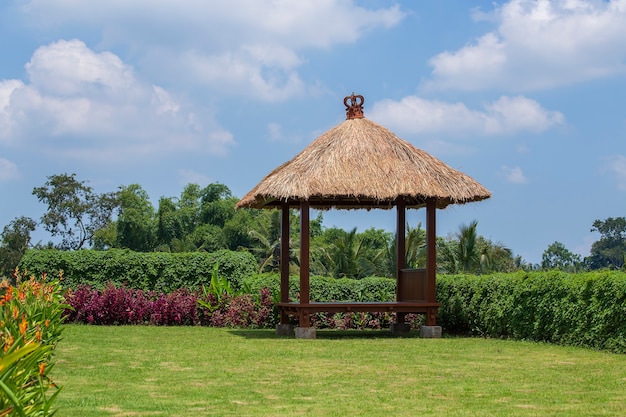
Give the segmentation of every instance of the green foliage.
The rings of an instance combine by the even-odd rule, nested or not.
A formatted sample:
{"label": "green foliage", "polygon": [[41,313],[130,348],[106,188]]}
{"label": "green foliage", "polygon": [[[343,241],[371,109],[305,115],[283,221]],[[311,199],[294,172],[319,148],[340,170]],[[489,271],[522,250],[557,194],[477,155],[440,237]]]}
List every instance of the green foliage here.
{"label": "green foliage", "polygon": [[122,187],[119,193],[120,207],[118,218],[116,222],[116,236],[115,247],[130,249],[136,251],[149,251],[153,248],[155,240],[154,215],[154,209],[149,200],[149,196],[142,188],[139,184],[131,184],[130,186]]}
{"label": "green foliage", "polygon": [[626,217],[622,217],[614,218],[610,217],[603,221],[595,220],[591,232],[595,231],[601,233],[601,238],[592,244],[590,257],[586,259],[588,264],[591,269],[607,268],[616,269],[624,268],[626,265]]}
{"label": "green foliage", "polygon": [[373,275],[387,275],[390,267],[387,256],[390,242],[390,234],[381,230],[369,229],[363,233],[357,233],[356,227],[348,232],[338,228],[331,228],[325,230],[319,238],[312,241],[311,266],[314,273],[332,276],[338,278],[361,278]]}
{"label": "green foliage", "polygon": [[75,174],[49,175],[48,180],[44,186],[34,188],[32,194],[48,206],[47,212],[41,217],[41,222],[46,230],[53,236],[60,236],[63,240],[58,246],[62,249],[80,249],[92,243],[96,231],[106,228],[111,221],[112,213],[119,204],[118,193],[97,194],[83,181],[78,181]]}
{"label": "green foliage", "polygon": [[52,407],[59,390],[49,377],[54,365],[53,350],[60,339],[62,316],[66,306],[59,281],[46,282],[44,274],[43,280],[37,281],[33,278],[23,282],[18,272],[15,277],[18,282],[15,287],[4,281],[0,283],[0,339],[2,348],[0,350],[0,394],[0,416],[50,416],[54,414]]}
{"label": "green foliage", "polygon": [[439,272],[451,274],[464,273],[470,273],[481,274],[493,272],[511,272],[519,269],[522,262],[521,258],[515,260],[510,249],[498,242],[493,242],[477,234],[477,222],[473,221],[468,225],[461,225],[454,238],[437,238],[437,263]]}
{"label": "green foliage", "polygon": [[[320,302],[345,301],[361,302],[368,301],[392,301],[395,296],[396,281],[390,278],[368,277],[358,280],[346,278],[337,279],[323,276],[310,276],[310,300]],[[259,274],[248,277],[244,282],[248,287],[251,294],[257,293],[264,288],[269,288],[274,299],[278,299],[280,288],[280,277],[275,274]],[[290,281],[290,300],[297,300],[299,291],[299,277],[291,276]]]}
{"label": "green foliage", "polygon": [[95,288],[102,289],[110,282],[116,285],[125,285],[130,288],[168,292],[173,289],[184,288],[194,289],[210,283],[213,266],[218,262],[220,275],[226,277],[234,289],[240,289],[244,278],[256,273],[256,262],[253,256],[246,252],[235,252],[223,250],[212,253],[199,252],[181,253],[172,253],[158,252],[144,253],[118,249],[110,249],[106,251],[85,250],[75,251],[42,250],[30,249],[20,261],[20,269],[25,270],[32,274],[40,274],[44,272],[55,273],[62,270],[64,274],[63,284],[71,289],[83,284],[89,285]]}
{"label": "green foliage", "polygon": [[4,276],[7,278],[11,277],[21,258],[28,248],[31,240],[30,233],[34,231],[37,223],[32,219],[27,217],[22,216],[15,219],[5,226],[0,236],[1,240],[0,249],[0,277]]}
{"label": "green foliage", "polygon": [[217,299],[218,304],[222,302],[223,297],[232,295],[233,293],[230,283],[226,277],[219,275],[219,266],[217,262],[213,268],[209,285],[202,285],[203,298],[197,300],[198,304],[212,311],[216,307],[205,300],[209,300],[209,295],[213,295]]}
{"label": "green foliage", "polygon": [[626,273],[606,271],[573,274],[557,271],[544,272],[524,272],[478,276],[463,275],[438,277],[437,296],[441,303],[439,322],[447,332],[494,337],[514,338],[588,347],[626,353],[626,322],[623,317],[626,312]]}
{"label": "green foliage", "polygon": [[556,241],[550,245],[542,255],[542,261],[541,268],[545,270],[553,269],[557,269],[570,272],[575,272],[582,268],[582,261],[580,255],[570,252],[563,243]]}

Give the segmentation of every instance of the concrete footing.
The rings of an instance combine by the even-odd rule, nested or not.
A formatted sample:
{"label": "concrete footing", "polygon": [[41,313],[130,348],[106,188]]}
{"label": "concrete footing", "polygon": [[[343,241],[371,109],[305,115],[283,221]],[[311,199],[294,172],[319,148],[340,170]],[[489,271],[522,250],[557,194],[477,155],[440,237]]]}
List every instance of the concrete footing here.
{"label": "concrete footing", "polygon": [[411,329],[409,323],[391,323],[391,331],[394,336],[404,336],[408,335]]}
{"label": "concrete footing", "polygon": [[423,325],[421,326],[420,327],[420,337],[423,338],[441,338],[442,336],[442,330],[441,326],[427,326]]}
{"label": "concrete footing", "polygon": [[316,339],[316,329],[313,327],[296,327],[295,330],[295,338],[298,339]]}
{"label": "concrete footing", "polygon": [[295,334],[294,325],[292,324],[277,324],[276,327],[276,334],[280,336],[292,336]]}

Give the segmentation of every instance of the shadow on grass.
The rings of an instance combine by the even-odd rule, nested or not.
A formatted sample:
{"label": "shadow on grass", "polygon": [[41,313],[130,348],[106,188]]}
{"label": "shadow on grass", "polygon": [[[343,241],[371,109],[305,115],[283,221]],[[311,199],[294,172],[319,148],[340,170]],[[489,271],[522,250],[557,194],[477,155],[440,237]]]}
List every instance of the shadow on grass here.
{"label": "shadow on grass", "polygon": [[[398,336],[393,335],[389,329],[375,330],[340,330],[316,329],[316,338],[328,340],[341,339],[366,339],[419,338],[419,331],[413,329],[408,335]],[[294,336],[279,336],[274,329],[237,329],[228,331],[230,334],[248,339],[294,339]]]}

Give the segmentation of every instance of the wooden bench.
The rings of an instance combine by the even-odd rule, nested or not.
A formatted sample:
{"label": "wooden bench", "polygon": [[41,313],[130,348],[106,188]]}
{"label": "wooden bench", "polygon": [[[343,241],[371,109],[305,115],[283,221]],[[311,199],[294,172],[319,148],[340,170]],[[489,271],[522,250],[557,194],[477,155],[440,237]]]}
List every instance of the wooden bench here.
{"label": "wooden bench", "polygon": [[334,313],[341,312],[388,312],[411,313],[420,313],[425,314],[431,309],[440,307],[440,303],[416,302],[313,302],[302,304],[295,302],[277,303],[280,310],[288,314],[298,315],[302,312],[307,313],[330,312]]}
{"label": "wooden bench", "polygon": [[313,302],[301,304],[297,302],[279,303],[277,305],[282,315],[288,316],[290,315],[298,317],[300,323],[309,321],[308,316],[315,313],[324,312],[337,313],[360,312],[394,312],[400,315],[403,315],[412,313],[425,315],[427,320],[435,320],[440,303],[434,302],[399,302]]}

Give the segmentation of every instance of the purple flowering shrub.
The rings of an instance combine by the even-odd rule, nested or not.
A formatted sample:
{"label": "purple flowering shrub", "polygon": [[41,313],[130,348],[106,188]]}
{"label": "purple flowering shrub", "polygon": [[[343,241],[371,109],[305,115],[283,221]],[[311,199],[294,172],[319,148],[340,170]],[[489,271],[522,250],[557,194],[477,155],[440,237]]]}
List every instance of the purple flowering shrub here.
{"label": "purple flowering shrub", "polygon": [[[179,289],[167,294],[120,287],[109,284],[102,291],[86,286],[81,286],[67,294],[67,303],[70,307],[65,312],[66,322],[103,325],[145,324],[156,325],[206,325],[218,327],[270,328],[275,326],[278,317],[269,289],[263,288],[258,297],[247,294],[216,296],[212,294],[202,295],[200,291],[191,291],[187,289]],[[204,298],[205,304],[201,305],[198,300]]]}
{"label": "purple flowering shrub", "polygon": [[67,322],[103,325],[143,324],[164,325],[190,325],[199,324],[199,317],[196,305],[197,294],[186,289],[180,289],[168,294],[118,287],[110,284],[100,291],[87,286],[80,286],[74,291],[68,292],[67,302],[72,308],[66,310]]}

